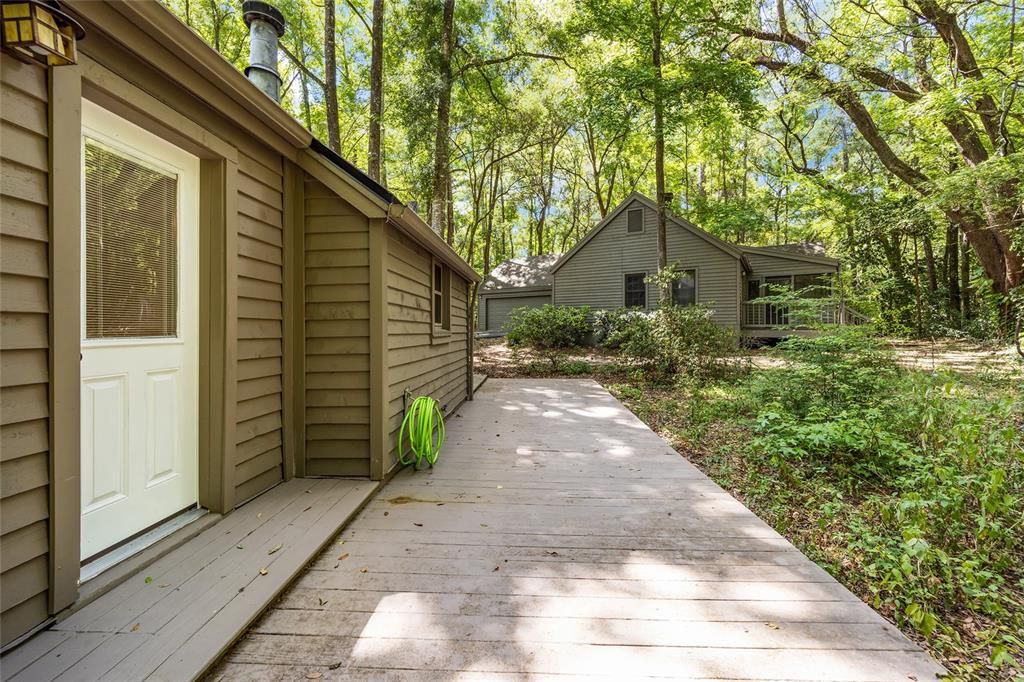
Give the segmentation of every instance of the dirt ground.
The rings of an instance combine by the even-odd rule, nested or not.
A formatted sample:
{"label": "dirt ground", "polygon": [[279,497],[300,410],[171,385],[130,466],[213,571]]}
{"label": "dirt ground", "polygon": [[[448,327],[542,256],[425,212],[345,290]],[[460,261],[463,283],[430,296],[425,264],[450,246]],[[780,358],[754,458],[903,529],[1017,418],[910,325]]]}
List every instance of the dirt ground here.
{"label": "dirt ground", "polygon": [[[961,340],[940,339],[929,341],[890,339],[888,341],[900,364],[906,367],[930,371],[946,369],[961,372],[1000,371],[1024,373],[1024,362],[1012,346],[999,347]],[[522,374],[523,367],[532,363],[535,369],[548,361],[525,351],[519,351],[518,358],[501,338],[477,340],[475,359],[476,371],[494,377],[512,377]],[[619,360],[616,354],[599,348],[586,348],[568,354],[568,360],[586,362],[593,367],[614,364]],[[743,352],[755,366],[766,368],[780,365],[783,361],[771,352],[770,347]]]}

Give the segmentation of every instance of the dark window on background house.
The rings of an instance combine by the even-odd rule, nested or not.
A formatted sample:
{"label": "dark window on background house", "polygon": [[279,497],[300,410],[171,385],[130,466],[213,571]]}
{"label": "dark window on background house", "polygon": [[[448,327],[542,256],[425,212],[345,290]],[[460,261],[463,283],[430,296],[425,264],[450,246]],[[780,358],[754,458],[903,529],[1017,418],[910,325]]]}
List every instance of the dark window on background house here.
{"label": "dark window on background house", "polygon": [[646,274],[644,273],[625,274],[624,291],[624,305],[627,307],[641,307],[646,308],[646,285],[644,281]]}
{"label": "dark window on background house", "polygon": [[636,233],[643,232],[643,208],[631,209],[627,211],[627,233]]}
{"label": "dark window on background house", "polygon": [[681,277],[672,283],[672,299],[675,305],[680,306],[690,306],[696,304],[696,269],[681,270]]}

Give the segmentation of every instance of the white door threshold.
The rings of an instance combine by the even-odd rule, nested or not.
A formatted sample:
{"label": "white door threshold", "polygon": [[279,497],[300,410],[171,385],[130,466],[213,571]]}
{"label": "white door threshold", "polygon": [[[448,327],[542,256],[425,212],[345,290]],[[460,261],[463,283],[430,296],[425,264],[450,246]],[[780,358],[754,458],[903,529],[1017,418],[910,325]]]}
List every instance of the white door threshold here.
{"label": "white door threshold", "polygon": [[197,508],[180,513],[128,542],[82,566],[80,572],[80,585],[95,578],[104,572],[148,548],[187,525],[207,514],[209,510]]}

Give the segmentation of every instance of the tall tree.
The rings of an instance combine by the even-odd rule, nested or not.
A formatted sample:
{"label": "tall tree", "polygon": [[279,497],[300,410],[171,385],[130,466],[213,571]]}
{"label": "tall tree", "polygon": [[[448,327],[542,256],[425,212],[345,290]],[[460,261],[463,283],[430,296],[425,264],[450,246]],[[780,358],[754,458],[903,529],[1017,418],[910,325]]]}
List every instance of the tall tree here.
{"label": "tall tree", "polygon": [[664,79],[662,64],[662,18],[659,0],[650,0],[651,51],[651,58],[654,74],[651,90],[654,117],[655,173],[657,213],[657,235],[658,267],[659,271],[664,270],[668,265],[667,234],[667,214],[665,180],[665,134],[663,89]]}
{"label": "tall tree", "polygon": [[336,38],[336,13],[334,0],[324,0],[324,89],[328,134],[328,146],[336,152],[340,152],[339,108],[337,91]]}
{"label": "tall tree", "polygon": [[454,226],[448,223],[448,197],[450,190],[450,165],[449,152],[452,76],[452,55],[454,43],[454,20],[455,0],[444,0],[439,59],[439,78],[432,181],[431,208],[431,226],[434,231],[444,236],[450,244],[454,241]]}
{"label": "tall tree", "polygon": [[373,0],[371,40],[371,60],[368,147],[368,174],[375,180],[381,180],[382,150],[383,80],[384,0]]}
{"label": "tall tree", "polygon": [[[982,23],[989,32],[1016,19],[981,13],[985,4],[966,6],[960,15],[935,0],[909,0],[900,6],[842,3],[842,11],[832,17],[822,17],[794,0],[804,30],[794,30],[787,18],[787,0],[775,0],[775,27],[738,25],[735,32],[756,44],[748,55],[753,63],[810,87],[845,113],[886,170],[943,213],[965,236],[997,293],[1006,294],[1024,282],[1024,259],[1013,237],[1024,231],[1024,217],[1018,192],[1024,165],[1014,151],[1021,137],[1021,101],[1013,95],[1019,86],[1008,82],[1019,65],[1013,54],[1013,37],[989,44],[988,69],[983,68],[976,55],[977,42],[969,37],[970,28]],[[913,60],[914,83],[891,65],[891,55],[899,53],[898,45],[885,41],[919,40],[924,31],[931,38],[929,55],[918,51]],[[932,145],[932,151],[913,145],[914,139],[898,139],[899,128],[886,120],[897,110],[904,125]],[[887,108],[877,108],[860,93],[868,90],[883,94]],[[960,157],[950,173],[949,154]],[[947,74],[930,64],[949,65]]]}

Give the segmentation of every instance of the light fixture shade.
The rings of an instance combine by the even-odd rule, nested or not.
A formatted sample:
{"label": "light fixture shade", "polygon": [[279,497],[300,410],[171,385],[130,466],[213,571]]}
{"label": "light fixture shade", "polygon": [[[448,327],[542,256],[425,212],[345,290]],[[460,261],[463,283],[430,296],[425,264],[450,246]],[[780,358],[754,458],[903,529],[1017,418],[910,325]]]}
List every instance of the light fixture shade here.
{"label": "light fixture shade", "polygon": [[79,23],[60,9],[56,3],[39,0],[3,0],[0,10],[1,33],[3,47],[22,57],[26,57],[45,64],[56,66],[77,63],[77,40],[84,38],[84,31]]}

